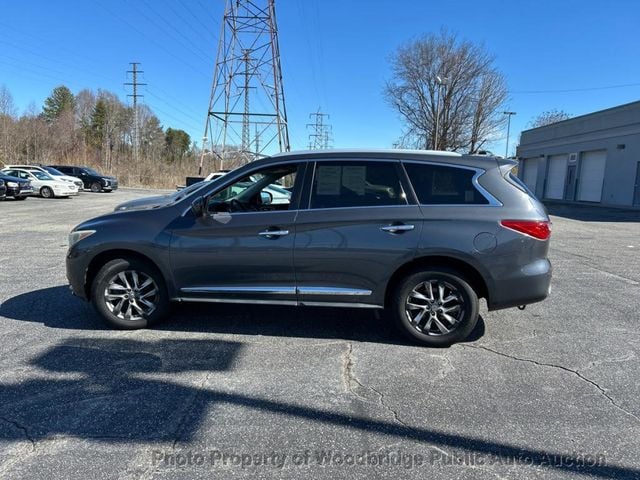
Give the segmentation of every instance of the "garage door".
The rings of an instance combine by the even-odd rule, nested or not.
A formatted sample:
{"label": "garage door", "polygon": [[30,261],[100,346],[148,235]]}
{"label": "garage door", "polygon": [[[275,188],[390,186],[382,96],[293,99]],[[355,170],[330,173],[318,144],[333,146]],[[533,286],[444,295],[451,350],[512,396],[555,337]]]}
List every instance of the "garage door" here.
{"label": "garage door", "polygon": [[530,159],[523,159],[523,174],[522,179],[532,192],[535,192],[536,184],[538,169],[537,167],[538,163],[538,158],[534,158]]}
{"label": "garage door", "polygon": [[567,168],[568,155],[554,155],[549,157],[545,198],[552,199],[563,199],[564,195],[564,190]]}
{"label": "garage door", "polygon": [[602,190],[606,160],[606,150],[601,150],[582,153],[580,162],[578,200],[582,201],[599,202],[601,201]]}

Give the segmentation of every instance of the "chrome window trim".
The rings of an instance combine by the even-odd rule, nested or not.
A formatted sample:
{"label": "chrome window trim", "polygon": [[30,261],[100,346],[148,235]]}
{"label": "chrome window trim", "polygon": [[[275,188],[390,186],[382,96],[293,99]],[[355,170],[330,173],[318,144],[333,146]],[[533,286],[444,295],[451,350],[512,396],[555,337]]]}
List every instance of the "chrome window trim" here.
{"label": "chrome window trim", "polygon": [[[475,173],[472,178],[472,184],[489,203],[484,205],[480,204],[428,204],[420,203],[419,198],[416,197],[420,206],[429,207],[500,207],[504,204],[498,200],[487,190],[481,185],[478,180],[480,176],[487,172],[486,170],[481,168],[469,166],[444,163],[429,161],[408,160],[401,160],[402,163],[409,163],[421,165],[431,165],[451,168],[455,168],[474,171]],[[413,188],[413,184],[407,171],[407,175]]]}

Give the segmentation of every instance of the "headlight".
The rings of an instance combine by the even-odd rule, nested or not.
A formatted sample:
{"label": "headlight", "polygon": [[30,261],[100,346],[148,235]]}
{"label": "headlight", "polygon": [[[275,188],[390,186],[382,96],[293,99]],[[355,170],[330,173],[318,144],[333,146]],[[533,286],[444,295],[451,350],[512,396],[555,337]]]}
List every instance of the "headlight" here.
{"label": "headlight", "polygon": [[110,180],[108,179],[102,178],[104,179],[102,179],[105,185],[109,185],[110,184]]}
{"label": "headlight", "polygon": [[80,230],[76,231],[72,231],[69,235],[68,241],[69,245],[69,248],[81,240],[88,237],[96,232],[95,230]]}
{"label": "headlight", "polygon": [[14,182],[6,182],[6,185],[9,187],[13,188],[17,188],[19,186],[18,183]]}

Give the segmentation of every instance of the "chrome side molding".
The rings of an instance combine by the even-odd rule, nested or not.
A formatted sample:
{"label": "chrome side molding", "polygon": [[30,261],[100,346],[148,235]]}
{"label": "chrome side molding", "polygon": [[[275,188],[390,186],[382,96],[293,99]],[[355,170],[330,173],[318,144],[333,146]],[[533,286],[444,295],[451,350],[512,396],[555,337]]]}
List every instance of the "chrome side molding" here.
{"label": "chrome side molding", "polygon": [[309,295],[313,295],[368,296],[372,294],[372,290],[334,287],[316,286],[306,287],[280,286],[199,286],[193,287],[180,288],[181,292],[185,293],[230,294],[245,294],[252,293],[268,295],[275,294],[296,295],[294,294]]}

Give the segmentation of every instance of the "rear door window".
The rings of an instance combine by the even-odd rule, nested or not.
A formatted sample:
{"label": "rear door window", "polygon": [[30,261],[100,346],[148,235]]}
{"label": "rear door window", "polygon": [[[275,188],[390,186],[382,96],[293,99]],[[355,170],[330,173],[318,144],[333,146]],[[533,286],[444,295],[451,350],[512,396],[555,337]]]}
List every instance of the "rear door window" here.
{"label": "rear door window", "polygon": [[482,205],[489,204],[488,200],[478,191],[473,182],[474,170],[462,168],[428,164],[403,163],[420,204],[429,205]]}
{"label": "rear door window", "polygon": [[328,162],[317,162],[314,174],[310,203],[311,209],[403,205],[407,204],[406,196],[401,186],[396,163],[390,162],[341,161],[332,161]]}

